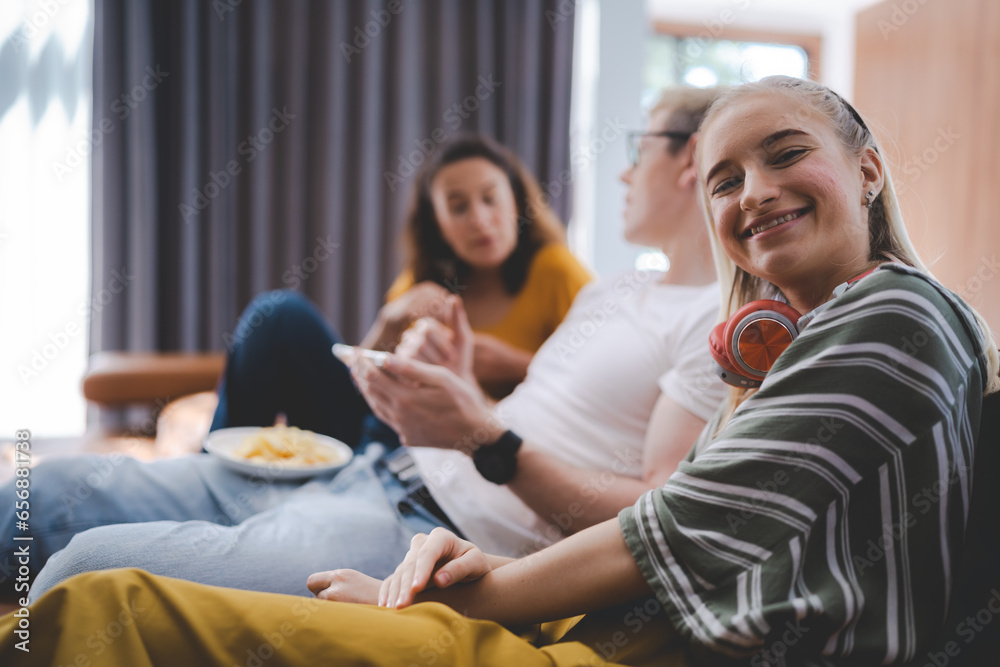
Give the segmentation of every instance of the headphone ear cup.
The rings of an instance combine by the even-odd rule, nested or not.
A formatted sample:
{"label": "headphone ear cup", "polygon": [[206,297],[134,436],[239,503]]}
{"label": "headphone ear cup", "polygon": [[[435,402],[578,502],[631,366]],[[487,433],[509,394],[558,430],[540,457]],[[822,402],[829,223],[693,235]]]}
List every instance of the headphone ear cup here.
{"label": "headphone ear cup", "polygon": [[794,308],[782,302],[771,300],[758,300],[742,306],[725,324],[722,340],[728,359],[742,374],[758,382],[762,381],[778,357],[798,335],[797,322],[801,316]]}
{"label": "headphone ear cup", "polygon": [[722,322],[713,327],[709,336],[710,353],[716,364],[716,373],[725,383],[738,388],[754,388],[761,384],[760,380],[747,377],[745,373],[735,366],[730,360],[724,340],[725,329],[728,322]]}

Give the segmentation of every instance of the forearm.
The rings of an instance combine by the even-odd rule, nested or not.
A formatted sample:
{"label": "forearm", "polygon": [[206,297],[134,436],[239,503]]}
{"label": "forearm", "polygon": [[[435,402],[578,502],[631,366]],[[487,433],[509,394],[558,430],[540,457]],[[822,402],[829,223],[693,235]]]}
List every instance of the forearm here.
{"label": "forearm", "polygon": [[651,589],[642,576],[625,542],[617,520],[609,520],[525,558],[512,561],[494,570],[475,582],[442,590],[432,589],[417,596],[417,601],[440,601],[471,618],[492,620],[507,626],[549,621],[612,606],[650,593]]}
{"label": "forearm", "polygon": [[610,469],[601,470],[580,468],[553,457],[526,440],[517,457],[517,473],[506,486],[542,518],[559,526],[564,534],[572,534],[616,516],[621,509],[634,503],[642,494],[655,486],[653,483],[624,474],[625,466],[617,460]]}
{"label": "forearm", "polygon": [[487,360],[480,356],[474,359],[473,372],[478,382],[491,383],[498,383],[507,382],[518,383],[524,379],[533,356],[531,352],[507,345],[503,349],[502,353],[493,355]]}
{"label": "forearm", "polygon": [[489,554],[484,554],[491,567],[494,569],[507,565],[517,560],[516,558],[513,558]]}

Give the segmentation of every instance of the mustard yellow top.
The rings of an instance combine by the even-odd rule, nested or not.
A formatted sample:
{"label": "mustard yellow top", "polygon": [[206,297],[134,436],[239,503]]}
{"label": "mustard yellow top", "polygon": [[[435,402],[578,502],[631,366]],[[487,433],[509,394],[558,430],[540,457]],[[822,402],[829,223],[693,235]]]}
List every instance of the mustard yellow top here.
{"label": "mustard yellow top", "polygon": [[[473,329],[478,332],[492,335],[516,347],[534,353],[555,330],[566,315],[578,291],[592,279],[592,275],[562,243],[549,243],[538,250],[533,259],[524,285],[513,301],[505,317],[491,326]],[[400,296],[413,286],[413,277],[409,271],[404,271],[394,281],[387,294],[387,302]]]}

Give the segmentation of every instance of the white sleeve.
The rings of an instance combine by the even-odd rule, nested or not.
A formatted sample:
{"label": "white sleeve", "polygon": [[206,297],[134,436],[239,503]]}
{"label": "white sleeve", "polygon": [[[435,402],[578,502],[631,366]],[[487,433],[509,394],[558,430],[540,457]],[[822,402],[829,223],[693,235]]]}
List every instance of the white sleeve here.
{"label": "white sleeve", "polygon": [[678,330],[674,355],[676,363],[657,380],[661,391],[687,410],[707,421],[711,419],[725,395],[726,387],[716,373],[709,349],[708,336],[718,314],[718,298],[708,298],[709,290],[704,298],[700,298],[680,315],[683,320]]}

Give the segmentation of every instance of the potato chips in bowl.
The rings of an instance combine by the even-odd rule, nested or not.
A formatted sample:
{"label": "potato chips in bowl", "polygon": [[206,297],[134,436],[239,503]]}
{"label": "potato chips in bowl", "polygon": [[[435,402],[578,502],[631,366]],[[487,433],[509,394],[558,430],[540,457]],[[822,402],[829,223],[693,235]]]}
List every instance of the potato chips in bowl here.
{"label": "potato chips in bowl", "polygon": [[279,425],[271,427],[243,427],[223,429],[211,432],[205,440],[205,449],[229,467],[247,474],[270,478],[289,479],[309,477],[337,470],[347,464],[353,456],[353,452],[349,446],[336,439],[292,426]]}

